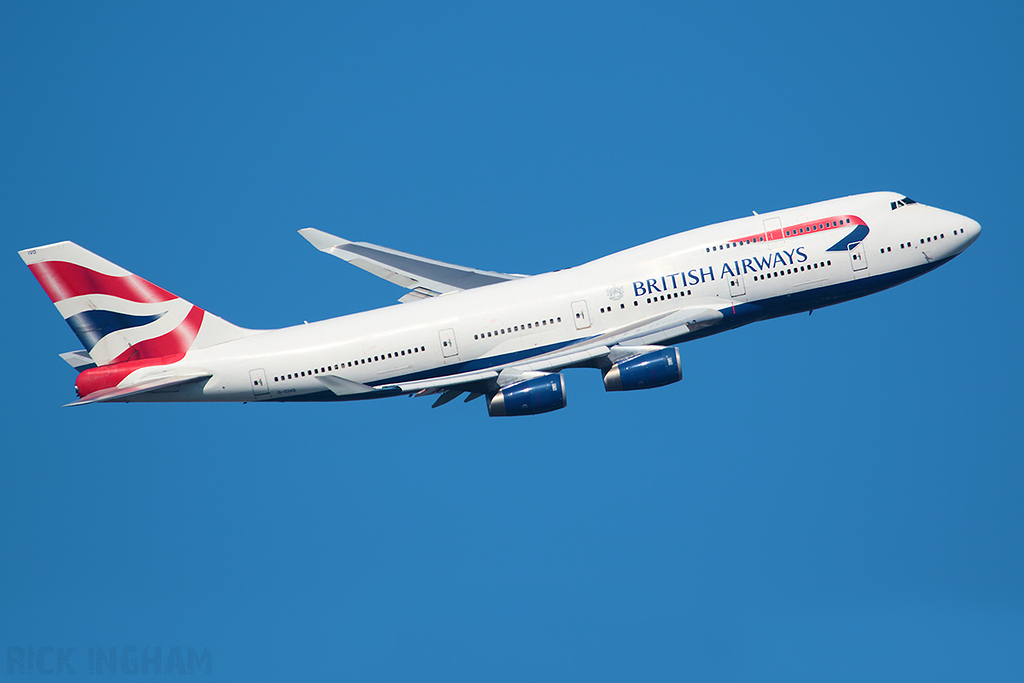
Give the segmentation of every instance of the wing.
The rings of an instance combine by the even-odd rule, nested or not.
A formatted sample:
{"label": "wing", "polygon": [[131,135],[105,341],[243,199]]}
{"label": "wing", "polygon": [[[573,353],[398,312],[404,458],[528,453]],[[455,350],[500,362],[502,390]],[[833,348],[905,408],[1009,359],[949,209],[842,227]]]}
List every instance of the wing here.
{"label": "wing", "polygon": [[385,385],[375,390],[418,395],[427,395],[445,392],[434,407],[447,402],[461,393],[469,391],[472,398],[527,377],[536,372],[552,372],[575,366],[607,366],[622,359],[638,355],[671,340],[677,340],[695,331],[719,323],[725,316],[716,308],[694,307],[659,314],[609,331],[603,334],[568,345],[558,350],[528,357],[506,365],[436,378]]}
{"label": "wing", "polygon": [[313,228],[304,228],[297,232],[319,250],[342,259],[353,265],[411,291],[399,300],[405,302],[526,277],[526,275],[499,273],[450,264],[363,242],[352,242]]}

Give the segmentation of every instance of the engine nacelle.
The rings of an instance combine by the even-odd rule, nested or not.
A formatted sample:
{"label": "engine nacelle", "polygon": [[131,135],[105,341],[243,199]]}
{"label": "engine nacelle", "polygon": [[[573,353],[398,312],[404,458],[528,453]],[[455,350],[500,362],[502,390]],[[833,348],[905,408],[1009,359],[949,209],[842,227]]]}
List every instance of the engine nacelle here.
{"label": "engine nacelle", "polygon": [[604,375],[604,384],[607,391],[622,391],[654,388],[680,381],[682,376],[679,351],[675,346],[644,354],[615,363]]}
{"label": "engine nacelle", "polygon": [[518,416],[539,414],[564,408],[567,404],[564,377],[559,374],[547,374],[503,387],[495,393],[487,396],[487,408],[490,416]]}

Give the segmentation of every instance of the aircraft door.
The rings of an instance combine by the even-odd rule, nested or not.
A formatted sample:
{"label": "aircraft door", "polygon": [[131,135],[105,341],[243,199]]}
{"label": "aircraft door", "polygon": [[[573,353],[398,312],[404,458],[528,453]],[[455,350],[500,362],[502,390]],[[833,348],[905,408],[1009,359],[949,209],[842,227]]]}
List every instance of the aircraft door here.
{"label": "aircraft door", "polygon": [[458,356],[458,351],[453,328],[449,328],[439,332],[439,336],[443,357],[447,358],[451,357]]}
{"label": "aircraft door", "polygon": [[251,386],[253,393],[256,398],[270,393],[269,387],[267,383],[265,372],[263,369],[254,369],[249,372]]}
{"label": "aircraft door", "polygon": [[863,246],[863,242],[858,242],[849,246],[848,249],[851,261],[851,264],[853,271],[863,271],[868,267]]}
{"label": "aircraft door", "polygon": [[591,325],[587,305],[585,301],[572,302],[572,309],[575,325],[578,330],[589,328]]}
{"label": "aircraft door", "polygon": [[742,275],[736,275],[729,278],[729,291],[731,297],[737,297],[745,295],[745,288]]}

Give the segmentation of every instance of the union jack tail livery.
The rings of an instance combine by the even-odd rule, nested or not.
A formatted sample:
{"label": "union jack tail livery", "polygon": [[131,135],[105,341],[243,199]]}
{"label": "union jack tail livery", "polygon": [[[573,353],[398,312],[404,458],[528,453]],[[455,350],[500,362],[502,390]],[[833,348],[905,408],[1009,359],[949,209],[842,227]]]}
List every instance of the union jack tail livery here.
{"label": "union jack tail livery", "polygon": [[83,345],[86,353],[77,352],[78,367],[91,365],[104,366],[124,363],[162,365],[178,361],[193,347],[200,348],[245,336],[246,331],[223,320],[70,241],[67,241],[18,252]]}

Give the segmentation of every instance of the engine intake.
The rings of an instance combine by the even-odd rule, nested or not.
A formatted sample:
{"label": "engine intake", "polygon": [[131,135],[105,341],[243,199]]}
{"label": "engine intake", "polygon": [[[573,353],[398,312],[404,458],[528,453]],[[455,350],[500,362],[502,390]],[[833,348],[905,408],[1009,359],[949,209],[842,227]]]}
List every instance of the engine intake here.
{"label": "engine intake", "polygon": [[604,375],[604,383],[606,391],[623,391],[645,389],[667,385],[682,380],[682,375],[678,348],[671,347],[637,356],[618,362],[611,366]]}
{"label": "engine intake", "polygon": [[489,416],[518,416],[539,414],[564,408],[567,404],[564,377],[559,374],[547,374],[503,387],[495,393],[486,396]]}

